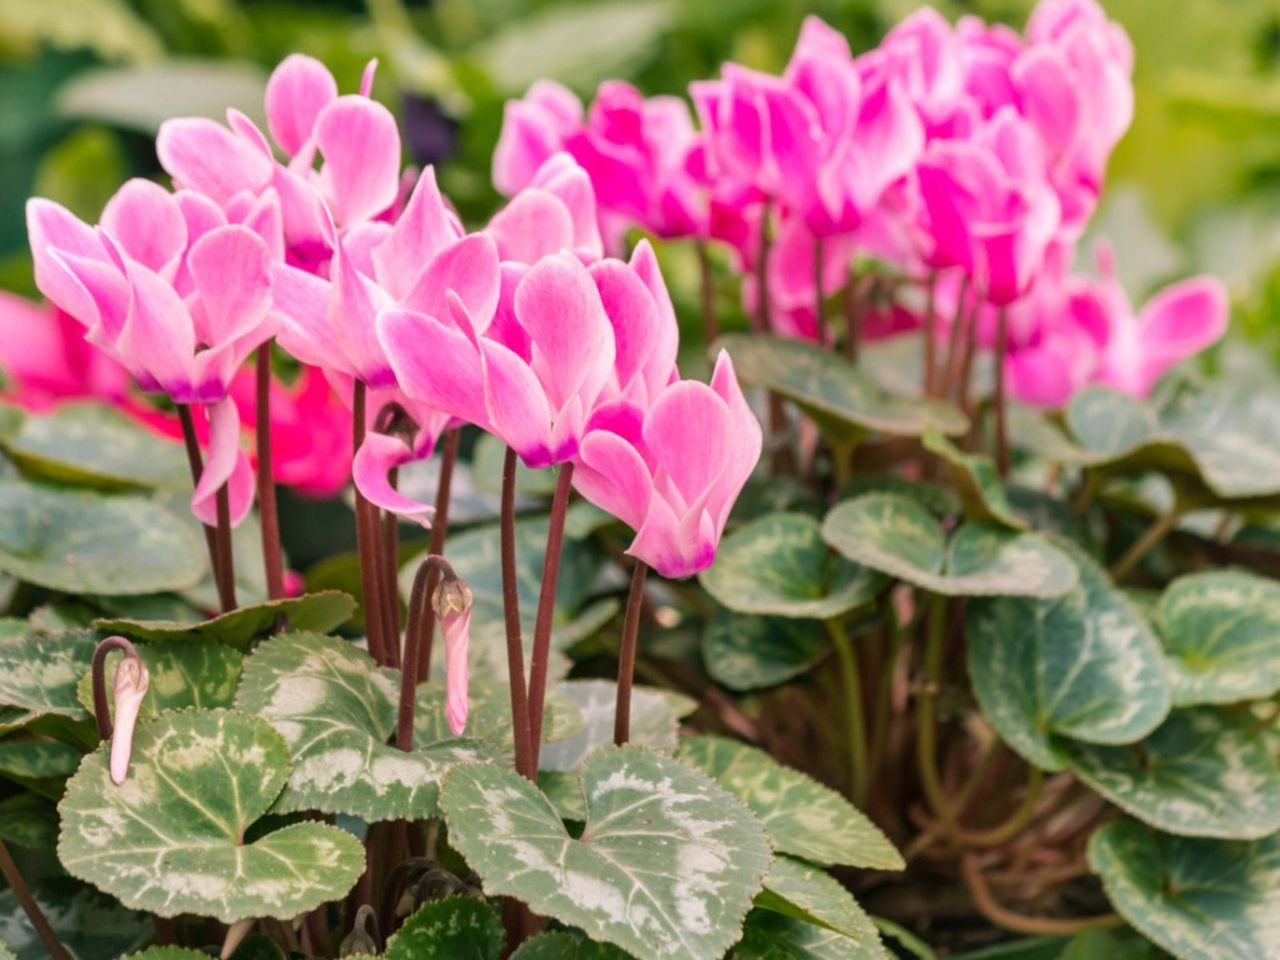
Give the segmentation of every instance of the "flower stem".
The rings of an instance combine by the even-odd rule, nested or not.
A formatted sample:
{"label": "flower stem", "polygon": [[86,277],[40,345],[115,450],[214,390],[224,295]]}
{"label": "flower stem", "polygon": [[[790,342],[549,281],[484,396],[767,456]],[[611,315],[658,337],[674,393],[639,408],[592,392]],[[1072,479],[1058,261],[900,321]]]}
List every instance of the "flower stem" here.
{"label": "flower stem", "polygon": [[[355,494],[356,530],[362,591],[362,601],[369,652],[377,663],[386,664],[387,657],[383,630],[379,551],[375,510],[356,487]],[[366,421],[366,387],[362,381],[356,379],[353,394],[353,449],[358,451],[364,440]]]}
{"label": "flower stem", "polygon": [[220,604],[223,613],[231,612],[237,608],[232,537],[229,500],[229,483],[224,483],[215,493],[216,517],[217,521],[216,540],[218,561],[222,574],[220,582]]}
{"label": "flower stem", "polygon": [[961,356],[963,349],[963,337],[968,315],[966,300],[969,288],[969,280],[966,276],[961,283],[949,335],[948,346],[943,372],[944,376],[939,384],[939,395],[944,399],[950,399],[957,388],[960,376]]}
{"label": "flower stem", "polygon": [[937,357],[936,328],[937,324],[936,309],[937,270],[932,270],[929,275],[927,283],[925,318],[924,319],[923,384],[925,396],[933,396],[936,389],[936,373]]}
{"label": "flower stem", "polygon": [[861,336],[864,290],[862,280],[855,275],[851,275],[842,295],[842,310],[846,326],[845,343],[846,356],[851,363],[857,363]]}
{"label": "flower stem", "polygon": [[[202,524],[210,560],[211,571],[217,590],[221,607],[224,612],[235,608],[234,582],[227,585],[219,527]],[[188,404],[178,404],[177,409],[184,436],[184,442],[193,484],[198,485],[203,473],[203,460],[190,408]]]}
{"label": "flower stem", "polygon": [[983,916],[998,926],[1015,932],[1034,935],[1072,936],[1084,930],[1117,927],[1124,922],[1121,917],[1114,913],[1084,918],[1054,918],[1032,917],[1010,911],[996,902],[983,877],[975,855],[969,854],[961,859],[962,875],[975,905]]}
{"label": "flower stem", "polygon": [[32,895],[4,842],[0,839],[0,871],[48,951],[51,960],[71,960],[69,953],[63,945]]}
{"label": "flower stem", "polygon": [[719,338],[719,327],[715,299],[715,277],[705,239],[697,239],[696,246],[700,275],[700,297],[704,336],[708,347]]}
{"label": "flower stem", "polygon": [[272,600],[285,597],[284,573],[273,468],[270,404],[271,368],[271,344],[269,340],[259,347],[256,360],[256,419],[255,432],[258,464],[257,475],[257,497],[259,505],[261,537],[268,596]]}
{"label": "flower stem", "polygon": [[[442,554],[448,527],[448,516],[451,493],[452,476],[460,440],[460,430],[454,429],[445,433],[432,528],[428,549],[430,554]],[[418,682],[424,682],[429,678],[433,648],[435,623],[435,612],[432,604],[427,603],[423,616],[423,623],[419,640],[421,645],[418,655]],[[428,597],[432,596],[438,579],[438,572],[432,569],[426,588]]]}
{"label": "flower stem", "polygon": [[534,641],[530,667],[529,700],[529,743],[535,774],[539,757],[547,676],[549,666],[551,633],[567,509],[574,466],[571,461],[561,466],[552,503],[540,593],[535,624]]}
{"label": "flower stem", "polygon": [[994,399],[995,405],[995,422],[996,462],[999,475],[1002,479],[1007,478],[1010,466],[1010,458],[1007,433],[1007,409],[1005,371],[1005,365],[1008,349],[1007,308],[1001,307],[998,312],[996,343]]}
{"label": "flower stem", "polygon": [[943,792],[936,765],[936,733],[935,688],[939,681],[945,629],[945,599],[940,595],[930,596],[931,615],[924,657],[925,675],[923,685],[918,697],[917,761],[921,784],[931,807],[938,816],[949,819],[950,809]]}
{"label": "flower stem", "polygon": [[421,638],[421,632],[427,623],[428,612],[434,613],[433,597],[438,579],[442,573],[448,579],[457,578],[453,568],[443,556],[431,552],[420,564],[415,576],[410,596],[405,642],[405,657],[402,669],[396,740],[397,748],[408,752],[412,747],[413,726],[419,653],[425,645]]}
{"label": "flower stem", "polygon": [[515,497],[516,453],[508,447],[504,461],[502,484],[500,526],[500,551],[509,681],[512,712],[513,734],[517,772],[531,780],[536,780],[536,764],[531,756],[528,703],[525,676],[517,578],[515,542]]}
{"label": "flower stem", "polygon": [[1164,538],[1174,527],[1182,515],[1180,508],[1176,505],[1152,524],[1111,569],[1111,576],[1117,584],[1126,579],[1140,560]]}
{"label": "flower stem", "polygon": [[107,696],[106,669],[106,657],[114,650],[121,650],[127,658],[138,658],[136,650],[131,642],[120,636],[110,636],[103,639],[97,646],[93,655],[91,669],[94,715],[100,739],[104,741],[111,739],[113,732],[113,724]]}
{"label": "flower stem", "polygon": [[824,275],[823,252],[823,241],[816,234],[813,238],[813,254],[814,262],[813,273],[815,289],[814,300],[815,320],[819,341],[825,343],[826,311],[826,303],[823,289]]}
{"label": "flower stem", "polygon": [[867,785],[867,744],[863,708],[863,700],[857,655],[847,634],[838,618],[829,618],[826,623],[839,663],[846,698],[850,779],[850,798],[857,805],[861,805],[865,800]]}
{"label": "flower stem", "polygon": [[637,650],[639,624],[644,594],[647,566],[643,561],[636,559],[634,566],[627,602],[620,648],[615,710],[614,743],[620,746],[628,742],[629,734],[631,699]]}
{"label": "flower stem", "polygon": [[[383,617],[386,631],[389,665],[398,668],[403,658],[400,641],[400,613],[398,576],[399,562],[399,518],[390,511],[375,511],[375,521],[381,516],[381,550],[380,581],[382,585]],[[392,469],[389,474],[389,481],[393,489],[397,486],[397,469]]]}

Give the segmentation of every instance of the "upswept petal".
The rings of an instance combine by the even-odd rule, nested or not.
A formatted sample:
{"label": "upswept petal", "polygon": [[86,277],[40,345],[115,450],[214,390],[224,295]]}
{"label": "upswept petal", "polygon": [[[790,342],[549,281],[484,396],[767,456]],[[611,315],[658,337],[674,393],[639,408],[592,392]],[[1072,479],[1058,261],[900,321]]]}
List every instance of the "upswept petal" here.
{"label": "upswept petal", "polygon": [[492,321],[499,304],[501,281],[498,249],[493,237],[483,232],[465,236],[443,248],[432,258],[400,303],[404,309],[437,317],[449,316],[449,293],[456,295],[465,307],[477,334],[483,334]]}
{"label": "upswept petal", "polygon": [[207,118],[179,118],[166,121],[161,125],[155,146],[161,164],[174,180],[175,186],[194,189],[207,195],[217,202],[223,204],[242,189],[257,193],[272,179],[274,163],[269,156],[264,156],[255,145],[236,135],[225,127]]}
{"label": "upswept petal", "polygon": [[460,235],[438,188],[434,168],[429,166],[421,171],[408,202],[387,238],[372,253],[375,276],[394,299],[399,300],[407,293],[421,273],[425,263]]}
{"label": "upswept petal", "polygon": [[389,296],[372,281],[357,270],[351,258],[345,254],[340,241],[334,254],[332,270],[333,289],[328,306],[328,320],[353,370],[369,388],[390,387],[396,380],[385,354],[378,342],[375,322],[380,312],[392,305]]}
{"label": "upswept petal", "polygon": [[291,54],[276,67],[268,81],[265,94],[265,104],[268,126],[274,139],[288,156],[296,155],[312,135],[319,113],[338,96],[337,84],[329,70],[319,60],[300,54]]}
{"label": "upswept petal", "polygon": [[400,164],[400,140],[394,117],[384,106],[363,96],[350,95],[337,98],[320,113],[315,126],[315,141],[324,159],[320,179],[337,223],[346,226],[376,217],[395,202],[398,193]]}
{"label": "upswept petal", "polygon": [[458,328],[432,317],[394,308],[384,311],[376,320],[377,333],[397,380],[403,392],[435,409],[486,429],[489,424],[485,398],[484,373],[480,351],[475,342]]}
{"label": "upswept petal", "polygon": [[580,444],[573,479],[574,486],[590,502],[617,517],[637,532],[644,522],[653,488],[653,480],[643,459],[633,445],[622,436],[604,429],[587,432]]}
{"label": "upswept petal", "polygon": [[715,484],[725,470],[732,450],[729,437],[734,424],[729,405],[708,385],[687,379],[671,385],[658,396],[646,416],[643,431],[644,441],[656,462],[655,478],[660,470],[669,477],[684,503],[672,507],[681,513]]}
{"label": "upswept petal", "polygon": [[194,287],[195,300],[192,310],[197,341],[212,346],[242,336],[263,321],[271,307],[271,255],[266,243],[253,230],[242,226],[230,225],[210,231],[192,246],[188,255],[188,266]]}
{"label": "upswept petal", "polygon": [[173,279],[178,262],[188,244],[187,224],[182,210],[173,195],[154,182],[139,177],[126,182],[107,203],[102,213],[100,227],[110,236],[125,255],[168,279]]}
{"label": "upswept petal", "polygon": [[531,264],[562,249],[571,249],[574,243],[574,223],[570,211],[560,199],[545,191],[531,188],[521,192],[489,221],[487,230],[495,238],[502,260]]}

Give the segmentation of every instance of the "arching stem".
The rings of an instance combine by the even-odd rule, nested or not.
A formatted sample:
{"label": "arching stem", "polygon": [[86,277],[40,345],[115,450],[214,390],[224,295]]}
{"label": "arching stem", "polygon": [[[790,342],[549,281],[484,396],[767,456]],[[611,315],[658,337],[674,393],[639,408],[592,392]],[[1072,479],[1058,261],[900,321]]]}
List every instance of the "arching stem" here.
{"label": "arching stem", "polygon": [[629,742],[631,700],[638,643],[638,634],[648,565],[637,558],[634,565],[627,602],[620,648],[615,710],[614,743],[619,746]]}
{"label": "arching stem", "polygon": [[546,686],[550,655],[550,642],[566,516],[574,467],[571,461],[560,466],[552,505],[532,650],[528,698],[530,747],[532,762],[532,776],[536,776],[540,747]]}

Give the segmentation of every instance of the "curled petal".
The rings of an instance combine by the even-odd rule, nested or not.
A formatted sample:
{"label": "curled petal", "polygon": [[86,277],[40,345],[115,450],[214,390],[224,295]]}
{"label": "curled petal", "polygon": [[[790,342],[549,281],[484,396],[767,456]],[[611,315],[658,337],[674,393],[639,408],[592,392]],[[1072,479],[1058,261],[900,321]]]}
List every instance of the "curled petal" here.
{"label": "curled petal", "polygon": [[558,198],[542,190],[530,189],[522,192],[494,216],[487,227],[496,240],[503,260],[531,264],[560,250],[572,248],[574,239],[574,222],[569,210]]}
{"label": "curled petal", "polygon": [[173,277],[173,268],[188,243],[187,223],[181,208],[174,196],[154,182],[136,177],[126,182],[107,204],[102,213],[101,227],[128,257],[169,278]]}
{"label": "curled petal", "polygon": [[364,497],[377,506],[429,528],[434,514],[434,507],[410,499],[399,493],[391,484],[388,476],[391,470],[414,459],[414,451],[398,437],[370,431],[366,436],[353,461],[353,476],[356,486]]}
{"label": "curled petal", "polygon": [[210,421],[208,452],[201,477],[192,496],[192,510],[196,517],[209,526],[217,523],[216,494],[224,483],[229,487],[230,520],[233,526],[239,524],[248,513],[253,501],[253,473],[246,455],[239,445],[240,425],[239,416],[234,401],[228,398],[205,407]]}
{"label": "curled petal", "polygon": [[490,422],[486,409],[483,367],[479,348],[472,338],[461,330],[435,318],[397,309],[383,311],[377,321],[378,337],[386,352],[397,382],[405,393],[437,410],[485,428]]}
{"label": "curled petal", "polygon": [[449,315],[449,296],[456,296],[464,306],[477,333],[483,333],[489,326],[498,307],[501,288],[501,277],[498,250],[493,238],[484,232],[466,236],[450,244],[433,257],[401,302],[403,308],[432,316],[441,317]]}

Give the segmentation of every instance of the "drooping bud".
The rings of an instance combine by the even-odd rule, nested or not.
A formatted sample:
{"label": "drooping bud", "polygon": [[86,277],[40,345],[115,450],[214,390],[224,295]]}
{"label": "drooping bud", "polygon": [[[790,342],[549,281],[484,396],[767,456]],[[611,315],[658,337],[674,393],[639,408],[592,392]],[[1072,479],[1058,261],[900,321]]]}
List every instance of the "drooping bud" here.
{"label": "drooping bud", "polygon": [[446,716],[451,732],[459,737],[465,730],[468,711],[468,696],[469,674],[468,665],[469,631],[473,594],[468,584],[456,576],[446,575],[432,597],[433,608],[441,621],[444,635],[446,660]]}
{"label": "drooping bud", "polygon": [[135,653],[121,659],[113,674],[114,717],[109,768],[112,781],[118,785],[123,783],[126,777],[131,753],[133,735],[141,704],[149,688],[149,674],[143,662]]}

